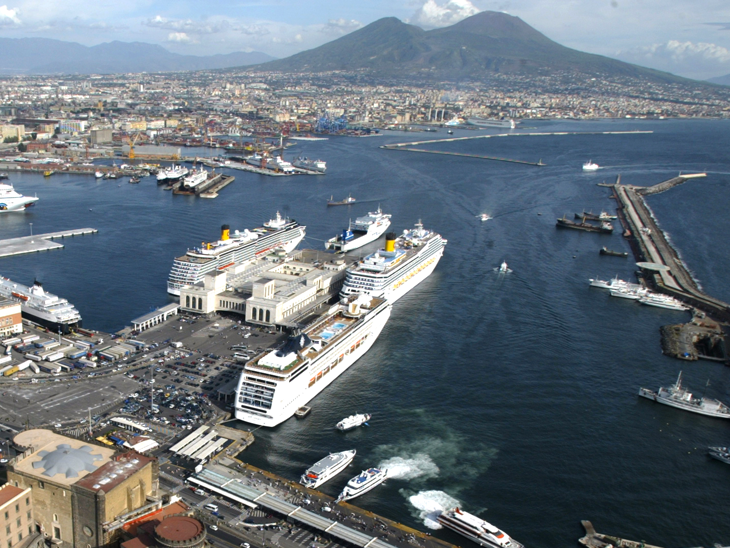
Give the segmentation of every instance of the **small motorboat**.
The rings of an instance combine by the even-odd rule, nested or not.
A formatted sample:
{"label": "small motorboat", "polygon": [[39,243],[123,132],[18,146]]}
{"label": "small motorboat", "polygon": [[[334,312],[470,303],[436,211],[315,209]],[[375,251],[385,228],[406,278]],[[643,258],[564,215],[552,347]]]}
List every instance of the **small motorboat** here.
{"label": "small motorboat", "polygon": [[596,171],[601,167],[597,164],[592,162],[592,159],[582,165],[584,171]]}
{"label": "small motorboat", "polygon": [[347,417],[338,422],[336,426],[337,429],[344,432],[358,427],[363,425],[367,425],[367,423],[371,418],[371,414],[356,414]]}
{"label": "small motorboat", "polygon": [[503,261],[500,266],[494,269],[497,273],[502,274],[511,273],[512,271],[508,266],[508,264],[504,261]]}
{"label": "small motorboat", "polygon": [[139,184],[141,180],[140,177],[136,176],[134,176],[130,178],[129,183],[132,184]]}
{"label": "small motorboat", "polygon": [[95,174],[94,173],[96,179],[100,179],[104,177],[104,174],[102,172],[98,171],[96,171]]}
{"label": "small motorboat", "polygon": [[477,215],[477,216],[482,222],[487,221],[492,219],[492,218],[489,214],[485,213],[481,213],[483,214]]}

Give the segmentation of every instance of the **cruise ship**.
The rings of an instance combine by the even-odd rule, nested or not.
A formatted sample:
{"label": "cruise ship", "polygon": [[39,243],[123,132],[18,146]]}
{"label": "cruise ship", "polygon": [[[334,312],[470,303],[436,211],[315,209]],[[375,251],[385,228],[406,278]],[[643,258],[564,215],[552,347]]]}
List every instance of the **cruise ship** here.
{"label": "cruise ship", "polygon": [[523,545],[513,539],[507,534],[488,522],[474,515],[464,511],[458,508],[451,511],[442,512],[438,517],[438,522],[445,527],[454,531],[471,540],[477,544],[486,548],[523,548]]}
{"label": "cruise ship", "polygon": [[328,386],[367,352],[377,339],[391,314],[391,306],[386,300],[360,295],[334,305],[300,331],[295,331],[280,348],[263,352],[245,364],[236,389],[235,418],[253,424],[269,427],[274,427],[291,417],[300,407],[304,406]]}
{"label": "cruise ship", "polygon": [[639,392],[639,396],[649,399],[659,403],[699,414],[720,418],[730,418],[730,409],[723,403],[718,400],[707,398],[697,398],[685,388],[682,385],[682,372],[680,371],[678,378],[675,384],[668,387],[660,387],[657,392],[646,388],[640,388]]}
{"label": "cruise ship", "polygon": [[168,279],[167,292],[179,296],[181,287],[201,282],[206,274],[237,267],[248,263],[278,247],[289,253],[299,244],[305,235],[306,227],[300,225],[294,220],[282,218],[278,212],[275,218],[252,230],[236,231],[231,235],[227,224],[222,226],[221,239],[216,242],[211,242],[190,250],[184,255],[175,259]]}
{"label": "cruise ship", "polygon": [[328,240],[325,244],[325,248],[345,252],[356,249],[374,241],[384,234],[390,225],[391,214],[384,214],[379,207],[376,212],[370,212],[365,216],[356,218],[355,222],[350,222],[348,228],[343,230],[342,234]]}
{"label": "cruise ship", "polygon": [[347,271],[341,297],[347,297],[354,294],[362,293],[387,299],[391,302],[396,301],[431,274],[442,256],[447,241],[438,234],[432,231],[425,230],[419,221],[412,230],[405,230],[397,240],[394,233],[386,234],[386,247],[368,256]]}
{"label": "cruise ship", "polygon": [[352,461],[356,454],[356,449],[331,454],[317,462],[306,470],[304,474],[301,476],[300,483],[308,488],[315,489],[344,470]]}
{"label": "cruise ship", "polygon": [[38,197],[32,197],[24,196],[17,192],[11,184],[0,183],[0,212],[18,211],[22,211],[29,207],[33,206],[39,199]]}
{"label": "cruise ship", "polygon": [[29,287],[12,281],[4,277],[0,277],[0,296],[20,303],[22,317],[47,328],[54,332],[68,333],[75,328],[81,326],[81,316],[77,309],[66,300],[50,293],[45,292],[40,282],[35,281],[33,286]]}

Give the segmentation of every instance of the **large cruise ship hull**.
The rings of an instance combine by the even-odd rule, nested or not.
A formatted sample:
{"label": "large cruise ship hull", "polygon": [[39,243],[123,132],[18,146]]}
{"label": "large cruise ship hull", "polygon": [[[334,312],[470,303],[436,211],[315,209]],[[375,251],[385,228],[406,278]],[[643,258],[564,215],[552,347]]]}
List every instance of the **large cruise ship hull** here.
{"label": "large cruise ship hull", "polygon": [[[268,427],[274,427],[292,417],[298,408],[307,404],[348,369],[368,351],[378,338],[389,318],[392,310],[391,306],[387,305],[373,316],[358,329],[350,333],[332,347],[315,362],[309,363],[309,372],[300,375],[292,382],[280,382],[276,389],[276,402],[268,413],[256,413],[241,409],[238,405],[238,390],[235,412],[235,418],[248,423]],[[331,361],[333,357],[345,352],[356,341],[366,335],[368,335],[363,344],[348,354],[344,354],[343,360],[326,375],[322,376],[321,380],[310,386],[308,384],[311,376],[316,374],[318,368]],[[247,372],[244,368],[239,381],[239,389],[241,383]]]}

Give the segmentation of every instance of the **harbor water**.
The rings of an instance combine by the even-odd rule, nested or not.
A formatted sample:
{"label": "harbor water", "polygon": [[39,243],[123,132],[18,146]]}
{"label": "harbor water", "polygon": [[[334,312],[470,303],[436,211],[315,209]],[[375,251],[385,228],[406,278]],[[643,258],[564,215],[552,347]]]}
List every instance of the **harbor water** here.
{"label": "harbor water", "polygon": [[[419,220],[448,239],[444,256],[433,275],[395,304],[390,322],[371,351],[313,401],[310,417],[255,431],[256,443],[243,455],[253,464],[292,479],[329,452],[357,448],[354,464],[321,489],[334,497],[350,478],[369,466],[387,466],[392,477],[354,503],[420,530],[433,527],[439,509],[458,505],[499,526],[528,547],[572,546],[583,533],[579,520],[590,519],[599,531],[673,548],[730,542],[730,467],[706,456],[708,445],[730,445],[730,423],[658,405],[636,396],[640,385],[653,389],[671,384],[682,369],[687,387],[730,404],[730,369],[714,362],[680,362],[661,355],[659,326],[689,320],[689,314],[642,306],[588,286],[590,277],[634,279],[634,260],[599,255],[600,248],[629,251],[618,224],[613,236],[556,229],[555,220],[565,214],[616,209],[609,190],[596,185],[621,173],[624,184],[652,185],[681,173],[706,171],[708,175],[646,200],[706,293],[730,302],[730,244],[730,160],[726,153],[730,129],[729,121],[527,122],[516,132],[587,132],[651,130],[652,134],[523,136],[420,145],[430,149],[545,162],[543,167],[380,149],[381,144],[447,137],[446,133],[391,133],[371,138],[333,137],[326,141],[300,142],[286,152],[287,159],[300,154],[327,160],[327,176],[275,177],[232,171],[237,180],[213,200],[171,195],[146,177],[139,185],[84,176],[10,174],[10,180],[22,194],[38,194],[40,202],[25,213],[0,215],[0,232],[4,238],[39,233],[82,227],[98,228],[98,234],[63,240],[65,249],[0,259],[0,274],[29,285],[36,279],[77,306],[87,327],[115,331],[154,307],[167,304],[166,281],[173,258],[203,241],[216,239],[222,223],[241,230],[259,225],[280,211],[308,227],[303,246],[318,249],[355,217],[381,206],[399,233]],[[356,412],[374,414],[368,426],[343,434],[334,428],[339,419]],[[350,194],[359,201],[351,206],[326,208],[328,198],[342,199]],[[431,533],[465,547],[469,542],[443,529]],[[603,167],[587,174],[580,166],[590,159]],[[499,132],[455,130],[455,137]],[[512,273],[494,271],[505,260]],[[476,217],[483,212],[494,217],[483,223]]]}

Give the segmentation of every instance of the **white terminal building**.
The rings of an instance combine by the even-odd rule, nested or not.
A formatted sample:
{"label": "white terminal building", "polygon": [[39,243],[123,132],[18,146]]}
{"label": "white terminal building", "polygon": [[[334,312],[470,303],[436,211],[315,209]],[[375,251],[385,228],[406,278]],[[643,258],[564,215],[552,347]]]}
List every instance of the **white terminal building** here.
{"label": "white terminal building", "polygon": [[270,326],[293,325],[323,304],[337,296],[344,282],[346,269],[358,259],[312,250],[297,250],[288,254],[278,251],[253,263],[243,272],[231,275],[220,271],[205,276],[203,282],[180,289],[180,311],[202,314],[229,312],[241,314],[248,323]]}

